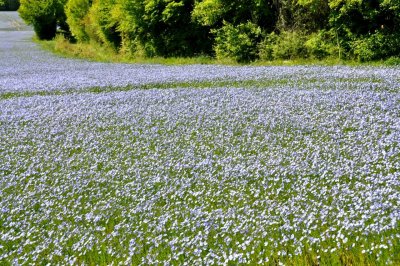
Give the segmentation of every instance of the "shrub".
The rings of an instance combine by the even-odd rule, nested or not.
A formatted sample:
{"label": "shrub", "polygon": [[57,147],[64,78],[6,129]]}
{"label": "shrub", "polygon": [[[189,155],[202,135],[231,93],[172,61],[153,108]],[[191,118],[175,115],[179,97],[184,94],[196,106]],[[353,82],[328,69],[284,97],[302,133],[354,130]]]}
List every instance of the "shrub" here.
{"label": "shrub", "polygon": [[337,55],[338,53],[338,48],[335,44],[335,37],[333,33],[331,32],[321,30],[319,32],[312,34],[308,36],[306,41],[305,44],[304,44],[310,57],[317,59],[322,59],[331,56]]}
{"label": "shrub", "polygon": [[250,22],[240,24],[236,26],[229,23],[224,22],[224,26],[217,30],[212,31],[215,35],[215,44],[214,48],[217,58],[229,58],[234,60],[238,62],[247,62],[252,61],[258,58],[258,45],[261,39],[262,35],[261,28],[254,24]]}
{"label": "shrub", "polygon": [[72,35],[79,41],[88,41],[89,37],[86,31],[85,26],[86,22],[85,21],[85,17],[87,16],[89,9],[91,5],[91,0],[68,0],[65,7],[65,11],[67,19],[67,22],[70,28]]}
{"label": "shrub", "polygon": [[369,35],[365,37],[361,37],[351,42],[351,48],[353,53],[357,60],[362,62],[388,58],[392,56],[398,56],[400,53],[400,34],[384,34],[381,32],[376,32],[376,33]]}
{"label": "shrub", "polygon": [[139,46],[138,38],[139,34],[139,30],[137,17],[141,18],[140,14],[143,14],[143,5],[141,1],[137,0],[118,0],[118,3],[114,10],[114,15],[117,21],[119,21],[118,28],[118,32],[120,32],[121,38],[121,46],[120,51],[126,55],[137,55],[137,51]]}
{"label": "shrub", "polygon": [[21,0],[21,4],[19,9],[19,13],[22,19],[24,19],[26,23],[33,26],[34,30],[37,35],[39,39],[54,39],[58,26],[63,29],[67,31],[67,26],[65,22],[66,16],[65,18],[64,8],[65,0],[43,0],[39,1],[35,0]]}
{"label": "shrub", "polygon": [[258,46],[259,54],[259,58],[263,60],[267,60],[270,61],[275,59],[274,56],[274,47],[278,39],[278,35],[274,32],[273,32],[269,34],[265,37],[265,38]]}
{"label": "shrub", "polygon": [[288,59],[305,58],[310,57],[316,59],[322,59],[330,56],[334,56],[338,54],[338,48],[335,42],[335,37],[332,32],[321,30],[321,31],[308,35],[294,31],[284,31],[279,35],[273,32],[266,36],[264,40],[259,45],[259,55],[262,60]]}
{"label": "shrub", "polygon": [[2,10],[9,11],[14,11],[18,10],[19,6],[19,0],[0,0],[0,11],[4,11]]}
{"label": "shrub", "polygon": [[174,56],[190,56],[208,53],[212,50],[209,28],[205,26],[201,26],[198,22],[192,20],[191,13],[193,9],[194,0],[182,0],[178,1],[172,0],[119,0],[120,7],[116,9],[119,19],[119,24],[117,28],[122,35],[122,51],[131,51],[142,56],[150,57],[157,56],[167,57]]}
{"label": "shrub", "polygon": [[377,56],[377,51],[374,51],[374,43],[373,38],[369,37],[371,38],[365,37],[367,38],[357,39],[351,43],[352,49],[353,52],[358,61],[364,62],[365,61],[369,61],[375,59]]}
{"label": "shrub", "polygon": [[400,57],[396,57],[395,56],[388,58],[385,62],[386,65],[391,66],[400,66]]}
{"label": "shrub", "polygon": [[116,0],[95,0],[90,8],[87,16],[84,22],[86,26],[86,32],[90,38],[100,43],[113,48],[119,48],[121,45],[121,35],[118,29],[119,21],[115,18],[114,11],[116,7]]}
{"label": "shrub", "polygon": [[300,32],[292,31],[282,31],[278,37],[273,47],[273,57],[276,59],[287,59],[304,58],[308,58],[308,51],[305,45],[306,40],[306,36]]}

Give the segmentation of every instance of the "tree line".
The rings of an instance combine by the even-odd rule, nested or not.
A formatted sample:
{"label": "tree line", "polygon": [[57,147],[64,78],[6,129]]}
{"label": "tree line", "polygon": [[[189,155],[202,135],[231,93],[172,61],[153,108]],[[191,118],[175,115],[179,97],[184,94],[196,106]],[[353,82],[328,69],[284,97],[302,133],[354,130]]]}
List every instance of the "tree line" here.
{"label": "tree line", "polygon": [[247,62],[259,59],[265,60],[306,58],[321,59],[328,58],[351,59],[366,61],[385,59],[400,56],[400,0],[40,0],[21,0],[20,15],[27,23],[32,25],[40,39],[52,39],[57,31],[61,31],[73,41],[80,42],[95,42],[114,48],[119,52],[131,55],[150,57],[158,56],[167,57],[210,55],[220,58],[227,58],[242,62]]}

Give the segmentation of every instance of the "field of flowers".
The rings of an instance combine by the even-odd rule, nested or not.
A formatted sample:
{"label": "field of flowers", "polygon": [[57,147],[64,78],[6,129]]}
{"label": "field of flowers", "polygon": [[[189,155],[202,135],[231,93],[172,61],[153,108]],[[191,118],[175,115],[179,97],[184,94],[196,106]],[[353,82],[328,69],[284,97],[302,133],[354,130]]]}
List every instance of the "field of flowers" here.
{"label": "field of flowers", "polygon": [[103,64],[58,58],[41,51],[26,39],[29,32],[0,31],[0,210],[0,265],[190,265],[235,265],[239,264],[284,265],[400,265],[400,68],[298,66],[293,67],[157,66]]}

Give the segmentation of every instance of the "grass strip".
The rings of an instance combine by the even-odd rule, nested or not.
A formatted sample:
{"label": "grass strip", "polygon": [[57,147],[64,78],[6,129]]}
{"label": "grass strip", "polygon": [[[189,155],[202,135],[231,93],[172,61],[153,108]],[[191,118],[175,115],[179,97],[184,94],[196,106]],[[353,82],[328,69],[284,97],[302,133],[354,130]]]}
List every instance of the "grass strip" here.
{"label": "grass strip", "polygon": [[308,87],[322,89],[338,89],[338,84],[345,89],[358,88],[357,84],[361,82],[368,83],[376,88],[368,88],[370,89],[382,91],[393,91],[393,88],[388,88],[385,85],[383,80],[373,78],[369,79],[364,78],[352,79],[347,79],[339,78],[330,80],[326,79],[317,79],[313,78],[305,79],[300,79],[288,76],[280,79],[271,79],[269,78],[253,80],[232,80],[220,79],[203,81],[175,82],[151,83],[147,84],[120,86],[99,86],[83,88],[74,88],[63,90],[48,90],[4,92],[0,94],[0,100],[22,97],[45,96],[57,96],[73,94],[96,93],[100,93],[119,92],[137,90],[162,89],[193,88],[193,89],[216,88],[222,87],[241,88],[266,88],[288,86],[301,86],[304,90]]}
{"label": "grass strip", "polygon": [[283,85],[287,85],[290,83],[289,79],[280,79],[276,80],[268,79],[263,80],[256,80],[234,81],[224,80],[202,81],[163,83],[152,83],[140,85],[130,85],[119,87],[110,86],[102,87],[99,86],[80,89],[54,90],[29,91],[17,92],[8,92],[0,93],[0,100],[3,100],[20,97],[45,96],[56,96],[73,94],[94,93],[121,92],[126,91],[137,90],[160,89],[190,88],[200,89],[205,88],[230,87],[236,88],[241,87],[267,87]]}

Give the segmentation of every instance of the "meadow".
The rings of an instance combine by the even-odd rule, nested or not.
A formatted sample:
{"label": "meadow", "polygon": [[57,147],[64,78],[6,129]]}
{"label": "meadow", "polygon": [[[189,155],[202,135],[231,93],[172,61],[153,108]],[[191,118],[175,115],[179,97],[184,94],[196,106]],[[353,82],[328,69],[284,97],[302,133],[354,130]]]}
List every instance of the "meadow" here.
{"label": "meadow", "polygon": [[280,67],[221,66],[205,65],[177,66],[110,64],[60,58],[47,54],[28,41],[26,32],[0,31],[1,42],[0,79],[0,265],[351,265],[400,265],[400,69],[395,67],[304,66]]}
{"label": "meadow", "polygon": [[361,81],[351,82],[347,81],[318,84],[314,81],[301,83],[299,78],[297,86],[283,84],[253,86],[209,87],[205,87],[189,88],[133,89],[125,91],[87,92],[56,95],[19,95],[1,100],[0,122],[1,192],[0,260],[13,264],[111,264],[217,264],[230,263],[257,264],[297,263],[318,264],[397,264],[399,260],[400,182],[399,178],[400,100],[397,84]]}

